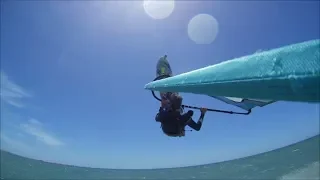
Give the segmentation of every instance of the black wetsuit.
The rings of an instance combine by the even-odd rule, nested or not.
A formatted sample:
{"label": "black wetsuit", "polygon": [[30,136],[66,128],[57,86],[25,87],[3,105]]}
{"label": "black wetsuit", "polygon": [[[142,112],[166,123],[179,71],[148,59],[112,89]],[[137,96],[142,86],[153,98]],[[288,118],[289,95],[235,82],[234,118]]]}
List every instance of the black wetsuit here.
{"label": "black wetsuit", "polygon": [[187,125],[198,132],[201,128],[202,124],[202,120],[200,121],[204,116],[204,114],[201,114],[200,118],[197,123],[192,119],[193,111],[188,111],[188,112],[181,115],[179,111],[175,111],[169,110],[167,111],[160,107],[159,111],[156,116],[156,121],[161,123],[161,126],[164,133],[171,135],[176,135],[181,134],[182,130],[183,132],[186,125]]}

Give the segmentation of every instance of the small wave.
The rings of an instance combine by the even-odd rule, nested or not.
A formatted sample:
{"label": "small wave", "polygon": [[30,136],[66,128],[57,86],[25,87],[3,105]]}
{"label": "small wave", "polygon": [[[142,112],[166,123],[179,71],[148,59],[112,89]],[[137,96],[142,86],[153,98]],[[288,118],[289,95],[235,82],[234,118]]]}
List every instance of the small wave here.
{"label": "small wave", "polygon": [[296,170],[289,173],[281,177],[279,180],[299,180],[303,179],[308,180],[320,180],[319,173],[320,173],[319,166],[319,162],[316,162],[309,164],[307,167]]}

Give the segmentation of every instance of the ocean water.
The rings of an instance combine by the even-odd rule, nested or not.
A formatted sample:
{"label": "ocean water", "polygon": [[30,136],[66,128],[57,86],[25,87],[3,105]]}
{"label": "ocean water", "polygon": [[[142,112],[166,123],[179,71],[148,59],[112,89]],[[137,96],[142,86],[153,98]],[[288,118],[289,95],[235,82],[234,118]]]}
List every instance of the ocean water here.
{"label": "ocean water", "polygon": [[174,168],[147,170],[119,170],[109,169],[87,168],[49,163],[37,160],[30,159],[18,156],[1,150],[1,179],[22,179],[26,180],[59,179],[85,179],[89,180],[100,179],[110,179],[114,180],[121,179],[144,179],[163,180],[168,179],[172,180],[177,179],[181,180],[198,179],[256,179],[254,180],[263,179],[290,180],[316,180],[320,179],[319,170],[319,136],[315,136],[304,141],[282,148],[272,151],[244,158],[234,160],[211,164],[179,168]]}

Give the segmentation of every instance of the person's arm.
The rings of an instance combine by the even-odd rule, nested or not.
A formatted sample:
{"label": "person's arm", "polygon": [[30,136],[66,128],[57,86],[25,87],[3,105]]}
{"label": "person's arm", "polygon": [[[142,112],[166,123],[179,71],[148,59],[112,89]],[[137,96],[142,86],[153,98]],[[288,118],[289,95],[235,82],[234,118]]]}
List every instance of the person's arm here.
{"label": "person's arm", "polygon": [[162,100],[161,103],[161,107],[160,105],[159,111],[156,116],[155,119],[157,122],[162,122],[162,120],[167,118],[166,115],[167,117],[167,113],[164,109],[164,107],[170,102],[167,100]]}
{"label": "person's arm", "polygon": [[198,122],[201,122],[202,124],[205,114],[206,113],[201,113],[200,117],[199,118]]}
{"label": "person's arm", "polygon": [[160,122],[160,117],[158,112],[155,117],[155,121],[158,122]]}
{"label": "person's arm", "polygon": [[159,111],[157,114],[155,119],[157,122],[161,122],[162,120],[166,118],[167,114],[167,113],[162,106],[161,108],[160,106]]}
{"label": "person's arm", "polygon": [[164,111],[162,107],[161,108],[160,106],[159,111],[156,116],[155,118],[156,122],[161,122],[161,121]]}
{"label": "person's arm", "polygon": [[201,114],[199,118],[198,122],[201,122],[202,123],[207,110],[206,108],[202,108],[201,109],[200,108]]}

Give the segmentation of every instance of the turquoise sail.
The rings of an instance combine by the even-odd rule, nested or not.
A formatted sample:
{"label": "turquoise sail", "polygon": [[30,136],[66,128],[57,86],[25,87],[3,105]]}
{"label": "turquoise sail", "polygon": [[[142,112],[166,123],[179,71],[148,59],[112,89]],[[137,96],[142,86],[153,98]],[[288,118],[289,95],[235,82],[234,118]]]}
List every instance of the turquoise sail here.
{"label": "turquoise sail", "polygon": [[199,94],[203,94],[211,96],[216,96],[246,98],[261,99],[277,101],[320,102],[320,40],[318,39],[291,45],[238,58],[185,73],[168,78],[151,82],[145,85],[145,89],[154,91],[179,92]]}

